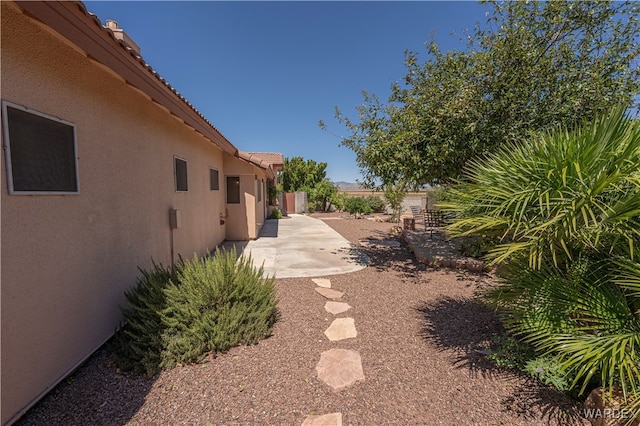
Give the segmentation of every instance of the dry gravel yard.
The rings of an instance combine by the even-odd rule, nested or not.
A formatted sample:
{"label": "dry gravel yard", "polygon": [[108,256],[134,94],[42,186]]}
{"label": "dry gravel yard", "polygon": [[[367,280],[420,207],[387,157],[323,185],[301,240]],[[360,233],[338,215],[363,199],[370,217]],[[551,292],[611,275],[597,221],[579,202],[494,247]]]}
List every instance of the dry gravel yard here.
{"label": "dry gravel yard", "polygon": [[[329,342],[323,333],[333,318],[323,308],[326,299],[314,291],[314,283],[308,278],[277,280],[281,318],[275,327],[273,336],[252,347],[238,347],[198,365],[186,366],[162,373],[151,380],[121,375],[109,366],[107,350],[101,349],[80,369],[48,395],[20,421],[20,425],[164,425],[273,424],[300,425],[309,414],[342,413],[344,425],[510,425],[583,424],[576,404],[559,393],[544,388],[522,376],[492,368],[477,351],[500,329],[493,313],[472,300],[473,292],[489,278],[450,270],[435,270],[414,261],[404,241],[400,247],[369,245],[362,248],[373,260],[369,267],[354,273],[329,277],[333,288],[345,292],[343,300],[354,308],[340,315],[354,317],[358,335],[355,339]],[[315,367],[321,352],[336,347],[360,351],[366,380],[337,393],[317,379]],[[356,245],[363,239],[400,238],[388,235],[391,224],[362,219],[356,220],[332,213],[326,223]]]}

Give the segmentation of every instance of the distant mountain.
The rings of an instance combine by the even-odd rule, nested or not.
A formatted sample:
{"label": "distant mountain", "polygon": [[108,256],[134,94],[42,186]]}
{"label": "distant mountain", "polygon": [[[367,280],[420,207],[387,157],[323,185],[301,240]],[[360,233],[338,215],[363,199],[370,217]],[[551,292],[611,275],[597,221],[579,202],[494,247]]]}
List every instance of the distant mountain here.
{"label": "distant mountain", "polygon": [[343,181],[334,182],[334,184],[342,191],[359,191],[366,190],[357,183]]}

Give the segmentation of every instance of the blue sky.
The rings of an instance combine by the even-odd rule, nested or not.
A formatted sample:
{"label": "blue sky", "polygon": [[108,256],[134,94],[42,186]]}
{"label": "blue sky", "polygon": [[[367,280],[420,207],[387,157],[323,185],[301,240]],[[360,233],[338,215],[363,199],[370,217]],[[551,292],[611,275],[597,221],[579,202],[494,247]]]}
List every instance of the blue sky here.
{"label": "blue sky", "polygon": [[298,156],[328,163],[327,173],[330,180],[354,182],[361,177],[353,152],[340,145],[340,138],[320,129],[317,122],[323,119],[332,133],[347,136],[347,130],[334,119],[334,107],[339,107],[343,114],[353,119],[357,118],[356,106],[362,103],[361,89],[375,94],[382,100],[387,100],[392,82],[401,80],[406,75],[403,62],[405,48],[420,53],[421,61],[427,58],[424,46],[432,30],[442,50],[465,49],[460,37],[464,29],[472,29],[477,22],[484,23],[488,6],[466,1],[378,2],[252,2],[236,1],[162,2],[90,1],[85,3],[89,11],[97,15],[104,25],[106,19],[115,19],[140,47],[143,58],[232,142],[240,150],[281,152],[286,157]]}

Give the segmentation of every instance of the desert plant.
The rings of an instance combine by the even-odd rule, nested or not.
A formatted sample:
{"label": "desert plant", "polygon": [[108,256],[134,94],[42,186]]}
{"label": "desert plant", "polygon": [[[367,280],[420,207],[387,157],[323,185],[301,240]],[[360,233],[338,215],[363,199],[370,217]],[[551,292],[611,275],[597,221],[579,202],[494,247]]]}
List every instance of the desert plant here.
{"label": "desert plant", "polygon": [[640,251],[640,124],[620,109],[575,129],[558,128],[553,132],[536,135],[527,143],[515,144],[481,161],[474,161],[467,171],[467,180],[452,190],[453,202],[442,206],[455,212],[459,218],[447,228],[454,235],[493,235],[501,241],[487,256],[495,263],[503,263],[503,282],[485,295],[502,312],[507,328],[534,346],[538,352],[555,357],[560,368],[573,378],[568,386],[583,393],[594,379],[609,389],[620,385],[629,404],[640,399]]}
{"label": "desert plant", "polygon": [[162,334],[165,327],[160,313],[166,308],[166,299],[165,290],[175,278],[174,270],[155,263],[150,270],[140,270],[142,275],[137,281],[136,285],[124,293],[128,303],[128,308],[123,309],[124,325],[116,334],[111,345],[112,358],[117,366],[124,371],[133,371],[150,377],[156,373],[161,362],[161,356],[164,345]]}
{"label": "desert plant", "polygon": [[330,203],[339,211],[343,211],[345,208],[346,202],[348,198],[348,196],[346,192],[338,193],[337,191],[331,198]]}
{"label": "desert plant", "polygon": [[331,200],[334,198],[338,191],[338,189],[329,179],[324,179],[316,184],[309,192],[309,196],[310,202],[320,207],[321,211],[325,212],[330,210],[331,204]]}
{"label": "desert plant", "polygon": [[349,214],[353,215],[366,214],[371,213],[371,208],[363,197],[352,197],[347,199],[345,205],[345,209]]}
{"label": "desert plant", "polygon": [[493,337],[491,341],[491,346],[486,358],[499,367],[523,371],[527,363],[531,360],[535,358],[535,353],[530,345],[524,343],[510,335],[501,333]]}
{"label": "desert plant", "polygon": [[143,272],[143,277],[135,288],[126,293],[130,306],[123,310],[127,323],[116,337],[113,352],[115,364],[123,370],[133,370],[151,377],[162,369],[167,369],[182,364],[199,361],[209,352],[221,352],[239,344],[252,344],[269,335],[277,317],[274,278],[263,278],[263,268],[254,268],[249,257],[242,256],[238,259],[235,251],[222,251],[217,249],[214,255],[182,262],[173,271],[158,267],[150,272]]}
{"label": "desert plant", "polygon": [[199,361],[207,353],[212,351],[221,352],[239,344],[253,344],[269,335],[276,318],[276,307],[274,279],[262,279],[263,270],[253,268],[250,258],[242,256],[236,261],[237,257],[235,251],[216,251],[215,255],[201,259],[197,257],[186,263],[177,271],[177,285],[168,286],[165,291],[167,306],[162,313],[162,319],[166,327],[163,333],[164,348],[161,367],[171,369],[174,365]]}
{"label": "desert plant", "polygon": [[478,258],[482,258],[492,250],[497,245],[497,239],[495,236],[479,235],[474,235],[468,236],[459,237],[460,253],[464,256]]}
{"label": "desert plant", "polygon": [[399,181],[394,184],[390,184],[385,186],[384,191],[384,197],[392,212],[392,220],[396,223],[400,222],[400,217],[402,213],[402,204],[407,194],[405,182]]}
{"label": "desert plant", "polygon": [[279,209],[277,208],[273,210],[270,216],[270,219],[281,219],[282,217],[282,211]]}
{"label": "desert plant", "polygon": [[531,360],[527,362],[524,368],[525,372],[536,378],[546,385],[550,385],[561,391],[568,391],[570,388],[570,378],[567,377],[567,372],[559,362],[558,359],[552,356],[543,356]]}
{"label": "desert plant", "polygon": [[384,200],[378,196],[373,195],[369,195],[364,198],[365,202],[369,205],[370,208],[373,213],[382,213],[384,212],[386,208],[386,204]]}
{"label": "desert plant", "polygon": [[564,369],[558,358],[552,355],[541,355],[536,353],[531,345],[518,339],[511,335],[505,333],[501,333],[494,336],[491,340],[491,345],[486,356],[487,359],[498,367],[522,372],[537,379],[546,385],[550,385],[561,391],[571,393],[572,397],[577,397],[577,392],[570,390],[570,384],[575,377],[571,375],[568,371]]}
{"label": "desert plant", "polygon": [[277,200],[279,192],[278,188],[274,185],[272,181],[268,181],[267,189],[269,204],[271,206],[276,205]]}
{"label": "desert plant", "polygon": [[450,190],[453,202],[440,204],[442,207],[456,213],[458,218],[448,229],[454,235],[488,234],[510,241],[499,245],[490,254],[494,262],[500,262],[519,252],[526,252],[532,267],[539,267],[545,257],[552,257],[554,264],[561,264],[584,250],[611,251],[615,248],[625,250],[627,256],[631,255],[634,240],[638,241],[640,224],[640,127],[637,121],[626,116],[623,110],[616,110],[608,117],[601,118],[574,131],[562,128],[550,133],[539,134],[529,143],[515,144],[483,160],[473,161],[467,171],[466,180]]}

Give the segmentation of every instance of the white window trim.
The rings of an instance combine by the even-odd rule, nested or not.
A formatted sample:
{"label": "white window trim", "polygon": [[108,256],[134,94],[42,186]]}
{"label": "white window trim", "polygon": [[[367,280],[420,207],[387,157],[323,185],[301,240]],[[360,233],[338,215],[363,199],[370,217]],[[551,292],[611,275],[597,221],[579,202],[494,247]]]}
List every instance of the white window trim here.
{"label": "white window trim", "polygon": [[[174,155],[173,159],[174,159],[173,163],[174,173],[174,186],[175,192],[180,193],[188,193],[189,191],[188,186],[189,188],[188,180],[189,182],[188,173],[188,161],[184,158],[177,156]],[[184,161],[187,167],[187,190],[178,190],[177,168],[176,165],[177,167],[176,159],[178,159]]]}
{"label": "white window trim", "polygon": [[[79,169],[77,143],[77,134],[75,124],[54,116],[37,111],[24,106],[6,100],[2,100],[3,147],[5,154],[5,162],[7,177],[8,193],[12,195],[80,195]],[[11,153],[9,133],[8,113],[7,106],[54,121],[70,126],[73,130],[74,159],[76,187],[77,191],[32,191],[14,190],[13,185],[13,176],[11,160]]]}

